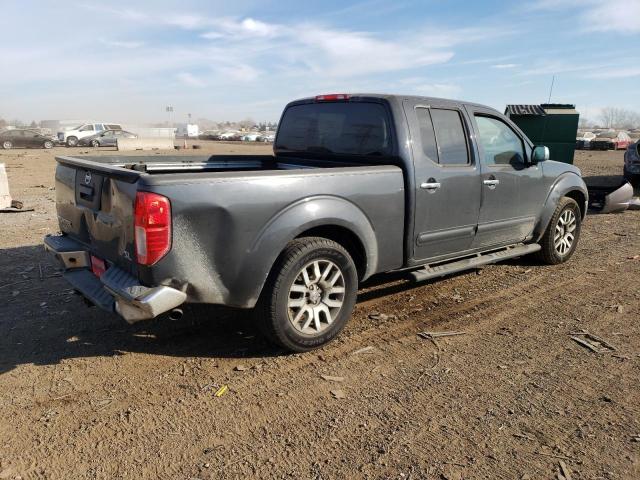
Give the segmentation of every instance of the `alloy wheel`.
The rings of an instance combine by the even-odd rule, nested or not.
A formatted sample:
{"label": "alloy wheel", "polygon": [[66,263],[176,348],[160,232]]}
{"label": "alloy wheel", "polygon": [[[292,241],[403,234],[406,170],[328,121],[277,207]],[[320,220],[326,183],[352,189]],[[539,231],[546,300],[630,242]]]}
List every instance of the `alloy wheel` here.
{"label": "alloy wheel", "polygon": [[563,211],[559,218],[555,228],[554,241],[554,247],[557,253],[561,256],[566,255],[572,248],[575,237],[575,230],[577,226],[577,221],[576,216],[573,210],[568,208]]}
{"label": "alloy wheel", "polygon": [[318,259],[309,263],[302,268],[291,285],[288,297],[288,318],[293,327],[298,331],[307,335],[317,335],[325,331],[334,321],[342,308],[345,297],[345,281],[343,273],[336,264],[328,260]]}

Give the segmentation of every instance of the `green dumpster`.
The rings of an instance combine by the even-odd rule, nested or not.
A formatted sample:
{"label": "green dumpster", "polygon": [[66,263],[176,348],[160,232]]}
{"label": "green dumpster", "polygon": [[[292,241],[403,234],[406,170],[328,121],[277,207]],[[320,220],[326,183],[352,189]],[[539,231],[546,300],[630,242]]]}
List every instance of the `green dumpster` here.
{"label": "green dumpster", "polygon": [[579,119],[579,114],[575,109],[575,105],[567,104],[543,104],[539,105],[507,105],[505,113],[528,137],[536,145],[544,145],[550,148],[550,159],[567,163],[573,164],[574,155]]}

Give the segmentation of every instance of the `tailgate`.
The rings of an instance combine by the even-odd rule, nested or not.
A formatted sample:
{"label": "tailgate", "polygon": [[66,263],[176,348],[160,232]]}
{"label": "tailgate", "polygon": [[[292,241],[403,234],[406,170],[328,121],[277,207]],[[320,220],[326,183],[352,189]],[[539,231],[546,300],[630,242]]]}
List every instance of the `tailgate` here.
{"label": "tailgate", "polygon": [[134,235],[134,218],[133,211],[139,173],[127,170],[118,165],[62,157],[57,159],[58,163],[56,170],[56,205],[60,231],[88,246],[93,254],[118,266],[132,273],[136,273]]}

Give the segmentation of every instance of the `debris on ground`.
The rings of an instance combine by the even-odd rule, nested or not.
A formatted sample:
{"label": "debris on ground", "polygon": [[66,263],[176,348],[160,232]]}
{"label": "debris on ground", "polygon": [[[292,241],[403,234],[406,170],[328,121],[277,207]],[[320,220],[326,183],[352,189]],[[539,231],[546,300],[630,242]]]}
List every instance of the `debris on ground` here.
{"label": "debris on ground", "polygon": [[431,339],[450,336],[454,336],[463,335],[467,332],[459,331],[444,331],[442,332],[421,332],[417,334],[420,337],[426,339]]}
{"label": "debris on ground", "polygon": [[339,376],[321,375],[321,378],[327,381],[336,382],[342,382],[344,381],[344,377]]}
{"label": "debris on ground", "polygon": [[390,315],[382,313],[376,312],[374,312],[370,314],[369,313],[368,317],[373,320],[377,320],[384,321],[391,320],[397,318],[396,315]]}
{"label": "debris on ground", "polygon": [[228,392],[228,386],[226,385],[224,385],[220,387],[214,394],[215,397],[220,397],[224,395]]}
{"label": "debris on ground", "polygon": [[371,346],[366,346],[368,347],[364,347],[353,352],[352,355],[355,355],[363,353],[368,353],[373,351],[374,349],[375,351],[375,347]]}
{"label": "debris on ground", "polygon": [[246,369],[248,368],[243,365],[238,365],[233,369],[236,371],[243,371],[248,370]]}
{"label": "debris on ground", "polygon": [[564,461],[560,459],[559,464],[559,469],[558,476],[559,480],[572,480],[571,473],[571,472]]}
{"label": "debris on ground", "polygon": [[338,389],[336,390],[331,390],[330,392],[334,399],[345,399],[346,397],[346,395],[343,390]]}
{"label": "debris on ground", "polygon": [[616,348],[601,338],[588,332],[575,332],[570,334],[570,338],[582,346],[596,353],[606,353],[616,351]]}

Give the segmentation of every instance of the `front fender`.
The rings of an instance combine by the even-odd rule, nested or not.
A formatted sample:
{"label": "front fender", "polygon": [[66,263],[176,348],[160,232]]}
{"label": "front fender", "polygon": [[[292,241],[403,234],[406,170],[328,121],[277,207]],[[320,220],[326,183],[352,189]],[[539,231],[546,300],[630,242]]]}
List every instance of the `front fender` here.
{"label": "front fender", "polygon": [[588,205],[588,193],[586,185],[581,176],[573,172],[567,172],[560,175],[552,184],[550,188],[533,235],[534,240],[538,242],[545,232],[547,228],[560,199],[572,191],[578,191],[582,193],[584,197],[584,205],[580,206],[584,217],[586,213]]}
{"label": "front fender", "polygon": [[351,202],[341,197],[324,195],[306,198],[295,202],[282,209],[269,220],[260,231],[254,243],[245,256],[234,285],[230,290],[232,298],[230,303],[247,307],[253,307],[257,301],[269,273],[277,258],[289,242],[304,232],[315,227],[326,226],[337,226],[345,228],[357,236],[364,247],[366,255],[366,268],[364,279],[375,273],[378,265],[378,242],[371,221],[361,209]]}

